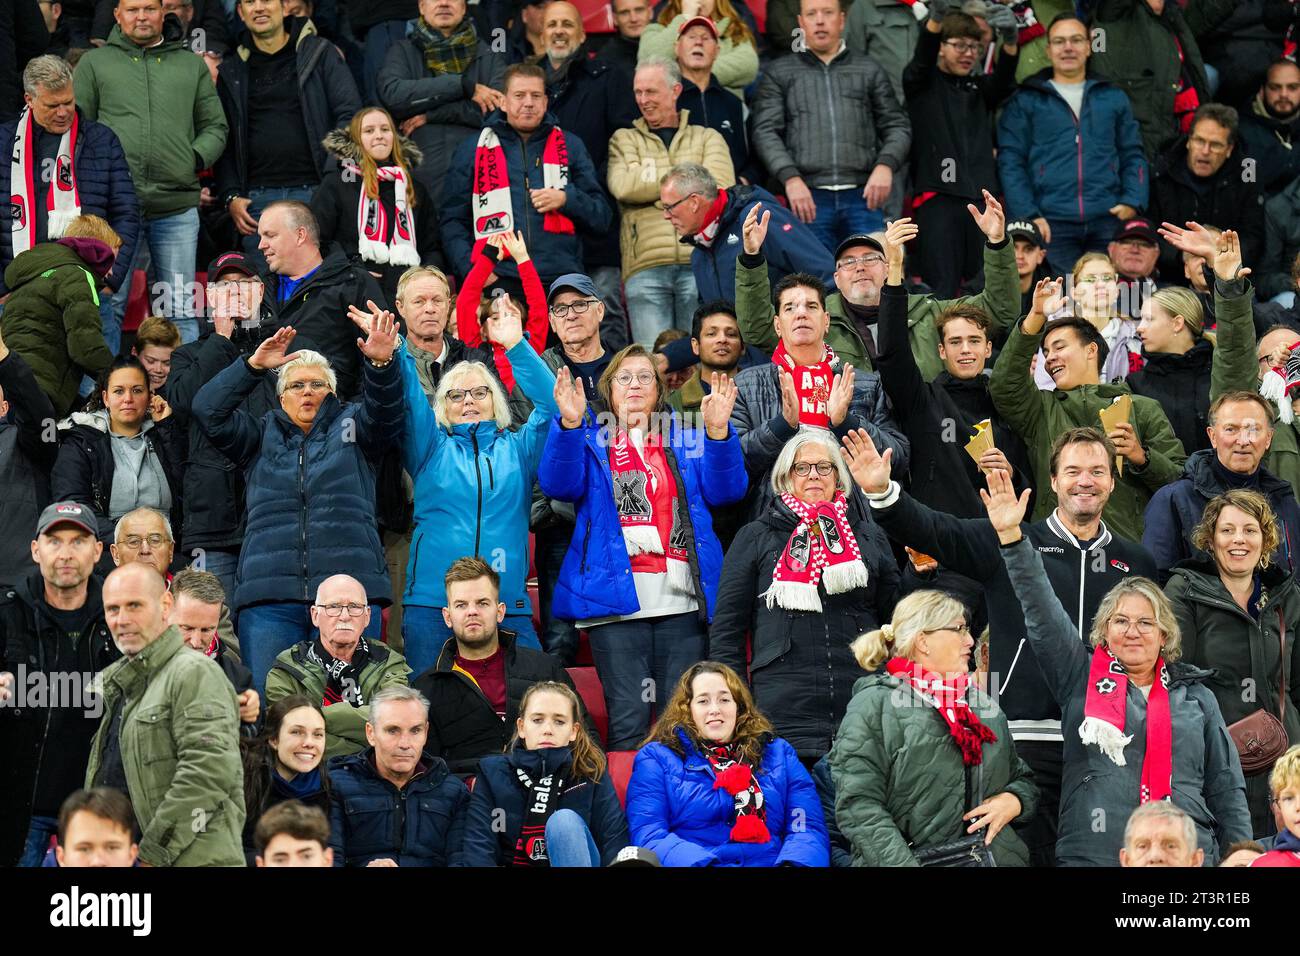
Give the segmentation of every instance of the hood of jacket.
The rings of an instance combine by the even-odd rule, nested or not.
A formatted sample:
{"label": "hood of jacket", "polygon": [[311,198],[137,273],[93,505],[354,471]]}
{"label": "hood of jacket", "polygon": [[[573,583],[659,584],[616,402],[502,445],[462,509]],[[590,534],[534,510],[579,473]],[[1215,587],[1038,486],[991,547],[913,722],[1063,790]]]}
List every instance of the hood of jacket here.
{"label": "hood of jacket", "polygon": [[[359,166],[362,158],[362,147],[352,139],[347,128],[338,128],[329,132],[321,142],[326,151],[340,161],[347,161]],[[398,133],[397,140],[404,154],[408,166],[412,171],[423,162],[424,155],[421,149],[410,139]]]}
{"label": "hood of jacket", "polygon": [[[1063,99],[1050,84],[1053,77],[1053,68],[1049,66],[1024,78],[1019,85],[1023,88],[1031,88],[1058,98]],[[1110,85],[1108,80],[1088,73],[1085,77],[1084,98],[1095,88],[1102,85]]]}
{"label": "hood of jacket", "polygon": [[[15,582],[11,587],[16,599],[36,612],[47,605],[44,595],[44,579],[40,570],[34,570],[25,577]],[[84,609],[91,615],[91,619],[102,615],[102,576],[93,572],[88,580],[87,597]]]}
{"label": "hood of jacket", "polygon": [[755,186],[744,184],[739,184],[726,189],[728,200],[719,217],[719,235],[730,227],[738,219],[740,212],[754,199],[759,197]]}
{"label": "hood of jacket", "polygon": [[55,242],[72,250],[91,272],[102,279],[112,271],[116,255],[108,244],[98,239],[83,237],[60,238]]}
{"label": "hood of jacket", "polygon": [[520,739],[507,754],[507,761],[511,766],[525,770],[534,780],[538,776],[557,769],[572,762],[572,749],[569,745],[531,750],[527,749]]}
{"label": "hood of jacket", "polygon": [[[341,771],[351,771],[367,779],[393,785],[379,775],[374,760],[375,747],[368,747],[360,752],[346,756],[333,758],[327,770],[333,775]],[[427,785],[431,788],[438,786],[449,773],[448,767],[445,761],[426,750],[421,753],[415,774],[408,782],[406,790],[418,783]]]}
{"label": "hood of jacket", "polygon": [[[79,425],[96,432],[106,435],[110,434],[109,421],[109,413],[105,408],[89,412],[81,411],[71,413],[68,417],[58,422],[56,427],[58,431],[69,431]],[[155,423],[149,418],[144,418],[141,435],[155,427]]]}
{"label": "hood of jacket", "polygon": [[1264,102],[1262,88],[1251,102],[1250,116],[1257,122],[1271,131],[1293,136],[1300,130],[1300,110],[1289,119],[1283,119],[1273,116],[1268,110]]}
{"label": "hood of jacket", "polygon": [[[40,277],[49,270],[70,265],[91,271],[101,278],[112,268],[113,254],[110,248],[98,240],[74,238],[38,244],[16,257],[4,270],[5,287],[12,291]],[[102,257],[107,257],[107,268],[99,272],[78,253],[84,252],[92,255],[98,263]],[[83,249],[83,244],[90,244]]]}
{"label": "hood of jacket", "polygon": [[[1198,450],[1187,457],[1184,467],[1184,474],[1192,483],[1198,493],[1208,499],[1221,494],[1225,489],[1214,467],[1216,457],[1214,448]],[[1245,485],[1271,499],[1275,494],[1291,492],[1290,484],[1267,471],[1260,465],[1253,477],[1254,486]]]}
{"label": "hood of jacket", "polygon": [[1214,346],[1205,338],[1197,340],[1189,351],[1183,354],[1171,353],[1152,353],[1144,352],[1145,362],[1144,371],[1152,375],[1174,375],[1185,372],[1210,369],[1214,353]]}

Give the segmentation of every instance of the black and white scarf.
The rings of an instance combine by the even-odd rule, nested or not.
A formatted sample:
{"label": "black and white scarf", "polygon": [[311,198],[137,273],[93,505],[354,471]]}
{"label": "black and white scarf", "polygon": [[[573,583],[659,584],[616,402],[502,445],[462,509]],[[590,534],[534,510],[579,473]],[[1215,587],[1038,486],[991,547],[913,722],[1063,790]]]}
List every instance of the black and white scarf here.
{"label": "black and white scarf", "polygon": [[516,845],[512,862],[514,866],[550,866],[545,837],[546,825],[551,815],[556,809],[565,782],[563,774],[570,765],[566,762],[534,782],[522,767],[515,766],[516,777],[525,794],[525,808],[523,822]]}
{"label": "black and white scarf", "polygon": [[326,685],[322,703],[323,707],[343,701],[353,706],[361,706],[366,703],[360,685],[360,676],[370,657],[369,645],[365,637],[361,636],[350,661],[344,661],[334,658],[325,648],[320,638],[316,638],[308,648],[307,659],[323,669],[326,676]]}

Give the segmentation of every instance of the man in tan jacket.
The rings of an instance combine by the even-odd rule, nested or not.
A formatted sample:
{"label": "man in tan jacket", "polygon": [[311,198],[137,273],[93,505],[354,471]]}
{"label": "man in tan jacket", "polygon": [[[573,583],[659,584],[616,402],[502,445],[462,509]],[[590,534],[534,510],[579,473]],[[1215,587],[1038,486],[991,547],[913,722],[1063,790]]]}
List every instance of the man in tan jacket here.
{"label": "man in tan jacket", "polygon": [[639,65],[634,78],[634,95],[642,115],[630,129],[617,130],[609,142],[608,187],[621,206],[621,247],[623,272],[633,340],[649,347],[659,333],[670,326],[690,332],[698,295],[690,263],[691,247],[681,243],[659,202],[659,181],[678,163],[698,163],[708,168],[722,189],[735,184],[735,174],[726,141],[714,129],[689,124],[689,111],[677,109],[676,102],[683,86],[676,62],[654,57]]}

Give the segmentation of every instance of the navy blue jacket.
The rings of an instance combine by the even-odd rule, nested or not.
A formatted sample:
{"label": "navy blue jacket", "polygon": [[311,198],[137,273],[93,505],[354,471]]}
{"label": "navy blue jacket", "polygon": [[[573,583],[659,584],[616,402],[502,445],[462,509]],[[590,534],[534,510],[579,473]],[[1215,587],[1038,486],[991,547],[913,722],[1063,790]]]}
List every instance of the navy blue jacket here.
{"label": "navy blue jacket", "polygon": [[1210,499],[1233,488],[1242,488],[1258,492],[1266,496],[1278,521],[1281,539],[1272,559],[1273,564],[1287,571],[1296,571],[1296,553],[1300,545],[1300,508],[1290,484],[1261,467],[1249,478],[1230,474],[1218,462],[1213,448],[1198,451],[1189,456],[1180,479],[1164,486],[1153,495],[1144,514],[1143,545],[1155,559],[1159,580],[1162,585],[1168,580],[1172,568],[1181,561],[1204,554],[1193,547],[1191,540],[1193,530],[1199,522]]}
{"label": "navy blue jacket", "polygon": [[680,240],[695,247],[690,260],[701,303],[720,299],[735,303],[735,262],[743,250],[742,225],[753,203],[762,202],[772,216],[763,246],[772,287],[788,273],[803,272],[818,276],[831,288],[834,278],[834,260],[832,255],[805,224],[800,223],[791,211],[778,203],[774,196],[758,186],[737,185],[727,189],[728,201],[720,216],[718,229],[711,246],[707,248],[697,242],[693,236]]}
{"label": "navy blue jacket", "polygon": [[232,606],[238,608],[262,602],[311,601],[319,584],[329,576],[346,572],[361,582],[371,602],[391,603],[391,583],[376,523],[376,464],[386,449],[401,440],[404,410],[400,368],[396,360],[381,369],[363,360],[362,401],[344,405],[332,393],[321,403],[310,431],[305,434],[280,407],[255,419],[243,406],[245,398],[259,386],[263,378],[241,357],[202,387],[193,400],[192,416],[218,449],[246,473],[246,529]]}
{"label": "navy blue jacket", "polygon": [[756,162],[751,165],[744,118],[744,106],[739,98],[720,84],[716,77],[710,74],[709,86],[703,91],[691,81],[682,82],[683,88],[676,101],[676,110],[689,110],[688,124],[717,130],[727,144],[737,177],[755,180],[761,178],[763,172]]}
{"label": "navy blue jacket", "polygon": [[1004,108],[998,127],[998,168],[1009,219],[1040,218],[1076,222],[1106,215],[1111,207],[1121,202],[1141,211],[1147,207],[1150,186],[1148,166],[1139,129],[1127,96],[1119,87],[1092,77],[1087,78],[1080,118],[1076,118],[1067,101],[1048,84],[1053,72],[1048,68],[1026,79]]}
{"label": "navy blue jacket", "polygon": [[[140,210],[126,158],[118,137],[107,125],[88,120],[78,107],[78,138],[74,148],[73,167],[83,214],[95,214],[106,220],[123,240],[113,269],[105,281],[115,291],[124,279],[131,263],[140,228]],[[0,197],[10,197],[14,193],[9,159],[13,151],[17,125],[15,120],[0,127],[3,160],[0,164]],[[4,228],[0,229],[0,295],[6,291],[2,278],[3,270],[14,260],[11,224],[6,216]],[[37,199],[44,198],[39,184]]]}
{"label": "navy blue jacket", "polygon": [[[542,153],[551,130],[558,124],[554,115],[548,112],[540,125],[525,142],[509,124],[501,110],[490,113],[485,125],[495,129],[505,155],[514,218],[511,228],[522,232],[533,262],[544,285],[563,274],[583,271],[583,247],[578,234],[545,233],[543,215],[534,210],[528,190],[543,187]],[[450,266],[464,279],[470,270],[472,249],[475,244],[472,203],[474,163],[478,137],[468,137],[457,149],[447,172],[441,202],[441,228],[444,253]],[[613,213],[586,147],[577,135],[565,136],[569,159],[567,199],[560,212],[571,219],[579,232],[600,233],[609,227]],[[509,258],[494,268],[502,278],[518,279],[517,265]]]}
{"label": "navy blue jacket", "polygon": [[[525,815],[525,791],[516,774],[516,767],[521,767],[533,781],[571,761],[571,748],[567,747],[529,751],[520,743],[509,753],[481,759],[470,802],[464,840],[464,865],[490,867],[511,865]],[[629,842],[627,826],[617,793],[607,772],[598,782],[564,778],[564,787],[554,808],[576,812],[587,825],[600,852],[602,865],[607,867]],[[499,809],[504,816],[503,822],[496,814]]]}
{"label": "navy blue jacket", "polygon": [[377,774],[373,746],[358,754],[332,758],[328,766],[331,795],[331,842],[335,866],[365,866],[372,861],[391,857],[400,867],[440,867],[461,866],[463,837],[470,796],[465,784],[449,772],[444,760],[424,753],[418,772],[401,791]]}

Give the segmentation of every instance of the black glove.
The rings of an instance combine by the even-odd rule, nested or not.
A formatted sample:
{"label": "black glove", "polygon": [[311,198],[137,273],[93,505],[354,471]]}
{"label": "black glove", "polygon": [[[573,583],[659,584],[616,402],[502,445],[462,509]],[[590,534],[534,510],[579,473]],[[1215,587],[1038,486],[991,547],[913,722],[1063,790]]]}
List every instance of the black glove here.
{"label": "black glove", "polygon": [[928,18],[937,22],[941,21],[946,14],[959,6],[954,0],[926,0],[928,8]]}

